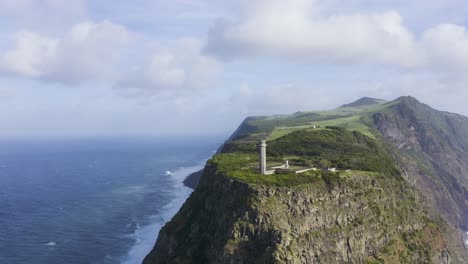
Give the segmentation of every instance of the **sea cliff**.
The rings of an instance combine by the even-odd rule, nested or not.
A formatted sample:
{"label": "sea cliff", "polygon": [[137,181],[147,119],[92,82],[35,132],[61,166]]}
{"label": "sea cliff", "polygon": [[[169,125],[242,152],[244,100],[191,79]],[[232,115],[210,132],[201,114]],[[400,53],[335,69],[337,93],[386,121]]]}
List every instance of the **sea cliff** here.
{"label": "sea cliff", "polygon": [[248,184],[219,173],[215,165],[208,164],[199,186],[184,205],[180,211],[162,230],[154,249],[146,258],[144,263],[376,263],[383,260],[387,263],[462,263],[464,256],[460,255],[460,244],[451,242],[449,236],[454,231],[439,218],[431,218],[427,208],[422,207],[419,201],[422,195],[400,178],[360,174],[352,175],[340,182],[328,183],[321,181],[309,186],[282,187]]}
{"label": "sea cliff", "polygon": [[[415,177],[430,177],[437,179],[453,179],[440,171],[440,160],[434,159],[448,149],[441,147],[444,135],[435,139],[442,131],[432,130],[423,134],[426,122],[420,114],[409,116],[399,110],[413,98],[402,98],[390,103],[380,100],[362,100],[334,111],[322,113],[307,113],[299,112],[289,116],[262,117],[248,118],[198,175],[200,182],[182,208],[160,232],[154,248],[144,260],[143,264],[170,263],[446,263],[467,263],[467,252],[453,222],[460,218],[464,209],[460,207],[458,214],[451,215],[456,204],[444,210],[434,205],[433,196],[414,181]],[[325,162],[337,168],[337,172],[314,170],[302,174],[258,175],[256,145],[260,138],[268,138],[268,163],[274,163],[289,159],[295,166],[315,166]],[[466,178],[463,172],[457,170],[462,190]],[[446,182],[441,182],[443,188],[453,188]],[[424,167],[429,158],[433,167]],[[464,147],[454,148],[454,152],[464,151]],[[417,111],[436,111],[424,108]],[[464,133],[456,140],[462,141]],[[407,137],[410,133],[416,136]]]}

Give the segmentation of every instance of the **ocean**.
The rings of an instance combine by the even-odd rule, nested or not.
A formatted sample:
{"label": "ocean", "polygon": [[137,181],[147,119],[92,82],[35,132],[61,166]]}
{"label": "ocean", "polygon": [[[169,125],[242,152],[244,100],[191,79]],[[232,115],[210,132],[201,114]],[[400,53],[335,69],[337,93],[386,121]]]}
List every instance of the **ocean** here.
{"label": "ocean", "polygon": [[109,139],[65,140],[0,142],[0,263],[29,264],[81,263],[112,264],[118,263],[131,264],[140,263],[155,243],[159,229],[175,214],[192,191],[181,183],[187,175],[202,168],[206,160],[211,157],[222,141],[221,138],[199,137],[191,138]]}

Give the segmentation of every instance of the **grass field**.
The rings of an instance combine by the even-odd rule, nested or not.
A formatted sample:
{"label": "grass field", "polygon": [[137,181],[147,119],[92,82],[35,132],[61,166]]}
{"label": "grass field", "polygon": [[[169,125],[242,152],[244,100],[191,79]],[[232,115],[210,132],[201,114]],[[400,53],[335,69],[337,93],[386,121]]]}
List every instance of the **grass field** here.
{"label": "grass field", "polygon": [[284,127],[278,127],[273,130],[267,139],[269,140],[273,140],[281,137],[295,131],[310,128],[312,128],[312,125],[304,125],[306,126],[302,126]]}
{"label": "grass field", "polygon": [[[311,128],[314,126],[321,126],[315,129],[322,129],[327,126],[331,126],[342,127],[352,131],[357,131],[362,133],[372,138],[376,138],[375,137],[368,127],[361,120],[361,115],[354,115],[340,118],[336,118],[328,120],[318,121],[311,122],[309,125],[295,126],[289,126],[291,127],[283,126],[277,127],[269,134],[268,140],[273,140],[279,138],[288,134],[295,131],[300,130]],[[332,114],[336,114],[335,112]]]}
{"label": "grass field", "polygon": [[331,126],[342,127],[352,131],[357,131],[372,138],[376,138],[375,137],[370,130],[368,126],[363,123],[362,123],[360,115],[355,115],[350,117],[338,118],[330,120],[320,121],[314,122],[314,125],[317,125],[322,127]]}
{"label": "grass field", "polygon": [[395,103],[393,102],[386,103],[382,102],[378,104],[359,107],[341,107],[326,111],[313,111],[299,112],[289,115],[278,115],[263,117],[256,117],[249,120],[245,127],[244,135],[241,140],[250,141],[256,141],[263,137],[269,140],[274,140],[282,137],[296,131],[306,129],[310,129],[314,126],[320,126],[322,129],[328,126],[342,127],[352,131],[358,131],[372,138],[376,138],[370,129],[362,119],[372,116],[373,113],[383,110]]}

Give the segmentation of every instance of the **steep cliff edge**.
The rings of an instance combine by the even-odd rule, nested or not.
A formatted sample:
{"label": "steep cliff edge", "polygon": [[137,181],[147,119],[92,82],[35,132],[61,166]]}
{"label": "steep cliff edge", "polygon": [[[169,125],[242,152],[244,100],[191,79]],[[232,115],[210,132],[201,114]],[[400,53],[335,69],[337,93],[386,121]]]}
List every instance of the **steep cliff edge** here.
{"label": "steep cliff edge", "polygon": [[451,223],[464,231],[468,231],[468,117],[436,110],[412,97],[405,96],[390,102],[376,99],[363,98],[355,102],[330,111],[316,112],[298,112],[290,115],[263,117],[250,117],[244,121],[225,147],[227,151],[234,145],[249,143],[252,148],[260,138],[275,139],[291,132],[313,126],[324,126],[331,125],[359,131],[394,146],[390,151],[397,159],[399,165],[405,178],[426,196],[431,205],[444,215]]}
{"label": "steep cliff edge", "polygon": [[200,179],[203,174],[203,170],[200,170],[189,175],[184,179],[183,184],[188,187],[195,190],[198,185],[200,181]]}
{"label": "steep cliff edge", "polygon": [[154,249],[147,257],[143,263],[380,263],[462,263],[464,251],[460,240],[453,240],[454,232],[441,218],[424,207],[423,198],[400,174],[395,161],[384,144],[361,133],[341,128],[331,128],[299,130],[269,142],[269,163],[281,160],[286,156],[297,165],[301,163],[318,163],[326,159],[330,163],[338,164],[340,169],[338,173],[319,170],[298,174],[258,175],[255,168],[258,160],[253,146],[247,142],[231,145],[208,161],[198,187],[179,212],[161,231]]}
{"label": "steep cliff edge", "polygon": [[398,159],[404,174],[410,182],[414,182],[415,186],[426,196],[432,205],[446,216],[452,224],[468,231],[468,118],[454,114],[435,110],[411,97],[403,97],[396,100],[394,104],[373,116],[375,125],[385,138],[391,142],[397,149]]}
{"label": "steep cliff edge", "polygon": [[450,228],[439,219],[431,219],[426,209],[421,206],[417,192],[399,177],[390,177],[369,173],[354,173],[338,181],[329,181],[319,180],[312,184],[287,187],[278,187],[273,185],[249,184],[224,175],[218,171],[215,164],[209,163],[198,187],[179,212],[162,230],[154,249],[144,260],[144,264],[157,263],[382,263],[463,263],[460,245],[449,240],[445,234],[451,232]]}

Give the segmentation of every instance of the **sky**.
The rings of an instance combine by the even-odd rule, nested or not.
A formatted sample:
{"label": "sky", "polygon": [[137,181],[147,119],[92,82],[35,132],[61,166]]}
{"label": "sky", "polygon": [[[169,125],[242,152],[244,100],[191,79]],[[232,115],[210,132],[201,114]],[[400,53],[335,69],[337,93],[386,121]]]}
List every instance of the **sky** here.
{"label": "sky", "polygon": [[225,1],[173,0],[169,1],[143,0],[126,1],[120,0],[0,0],[0,138],[135,136],[229,135],[248,116],[292,113],[298,111],[330,109],[366,96],[391,100],[408,94],[438,109],[468,115],[468,73],[468,3],[462,0],[393,0],[347,0],[253,0]]}

